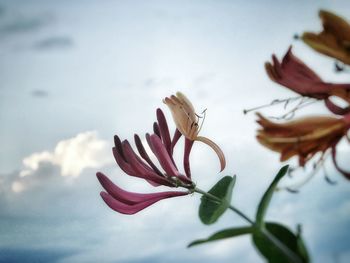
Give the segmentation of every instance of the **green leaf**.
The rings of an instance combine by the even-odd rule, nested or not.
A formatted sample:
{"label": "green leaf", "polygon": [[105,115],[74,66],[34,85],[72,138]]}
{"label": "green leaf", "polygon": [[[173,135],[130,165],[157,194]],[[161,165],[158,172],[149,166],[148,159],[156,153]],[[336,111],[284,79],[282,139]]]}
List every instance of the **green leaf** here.
{"label": "green leaf", "polygon": [[232,191],[237,177],[224,176],[219,182],[217,182],[214,186],[208,193],[216,197],[219,200],[214,200],[204,195],[201,198],[201,203],[199,209],[199,216],[201,221],[205,224],[212,224],[217,221],[219,217],[223,214],[230,205],[232,195]]}
{"label": "green leaf", "polygon": [[263,220],[272,197],[278,183],[283,176],[287,173],[288,169],[288,164],[280,169],[273,181],[263,196],[258,207],[257,213],[256,216],[256,226],[260,229],[263,225]]}
{"label": "green leaf", "polygon": [[253,233],[254,228],[250,226],[251,227],[242,227],[225,229],[215,233],[209,237],[205,239],[199,239],[192,242],[187,246],[190,247],[201,244],[213,241],[229,238],[239,236],[241,235]]}
{"label": "green leaf", "polygon": [[310,258],[306,247],[301,235],[302,229],[301,225],[298,225],[297,236],[297,242],[298,250],[303,259],[305,259],[305,262],[310,262]]}
{"label": "green leaf", "polygon": [[[302,263],[309,263],[309,257],[305,246],[300,234],[295,234],[286,227],[282,225],[275,223],[266,223],[266,229],[288,248],[293,252],[300,258]],[[295,263],[284,254],[269,240],[263,235],[260,229],[256,229],[256,230],[253,234],[253,241],[256,247],[260,252],[268,261],[270,263],[278,263],[282,262],[289,263]]]}

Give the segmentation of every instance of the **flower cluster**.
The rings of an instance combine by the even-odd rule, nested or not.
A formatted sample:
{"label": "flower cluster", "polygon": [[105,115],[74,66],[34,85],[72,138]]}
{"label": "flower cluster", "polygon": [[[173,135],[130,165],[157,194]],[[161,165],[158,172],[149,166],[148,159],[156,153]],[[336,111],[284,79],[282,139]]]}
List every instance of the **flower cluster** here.
{"label": "flower cluster", "polygon": [[[166,119],[161,109],[156,109],[157,121],[153,125],[153,134],[146,134],[146,140],[149,147],[159,163],[161,168],[157,167],[148,154],[139,136],[135,134],[134,139],[138,155],[133,149],[127,140],[121,141],[118,135],[114,136],[114,146],[112,150],[115,159],[120,168],[128,175],[141,178],[145,180],[150,184],[155,187],[162,185],[172,188],[182,187],[187,191],[171,191],[152,193],[137,193],[125,191],[113,183],[107,176],[100,172],[97,173],[97,177],[105,191],[101,192],[101,197],[110,208],[122,214],[134,214],[159,201],[168,198],[187,195],[193,192],[195,185],[191,179],[189,158],[193,143],[196,140],[204,141],[209,145],[218,153],[221,165],[221,171],[225,166],[225,158],[220,148],[213,142],[206,138],[198,136],[199,130],[198,118],[190,101],[182,93],[177,93],[177,96],[172,96],[164,100],[171,110],[177,127],[172,138],[171,137]],[[180,172],[174,160],[173,155],[174,148],[182,135],[185,135],[185,145],[183,161],[184,165],[184,173]]]}
{"label": "flower cluster", "polygon": [[[329,116],[312,116],[280,123],[272,122],[258,113],[258,123],[262,128],[258,130],[257,137],[258,141],[264,146],[281,154],[281,161],[285,161],[294,156],[298,157],[300,166],[302,167],[319,152],[321,155],[320,160],[324,159],[325,153],[330,152],[336,169],[348,179],[350,179],[350,173],[339,167],[336,158],[337,152],[336,148],[341,139],[345,137],[350,140],[348,134],[350,127],[350,83],[330,83],[325,81],[301,60],[292,53],[292,47],[290,47],[280,62],[275,55],[272,55],[272,62],[266,62],[265,67],[267,74],[271,80],[299,94],[302,98],[318,100],[324,101],[325,105],[331,113],[343,117]],[[321,33],[317,34],[307,32],[303,34],[302,40],[312,48],[321,53],[332,57],[339,60],[344,63],[350,64],[350,25],[343,19],[329,12],[321,10],[320,14],[323,24],[324,29]],[[343,108],[332,101],[332,97],[337,97],[343,100],[347,105]],[[303,101],[292,111],[298,110],[298,106],[302,105]]]}
{"label": "flower cluster", "polygon": [[272,57],[272,63],[268,62],[265,63],[265,68],[267,73],[271,80],[281,85],[286,87],[302,96],[324,101],[328,109],[335,114],[342,115],[350,113],[350,106],[343,108],[333,103],[331,99],[332,96],[341,98],[350,105],[350,83],[338,84],[325,82],[311,69],[303,62],[292,53],[292,48],[290,47],[280,63],[274,54]]}

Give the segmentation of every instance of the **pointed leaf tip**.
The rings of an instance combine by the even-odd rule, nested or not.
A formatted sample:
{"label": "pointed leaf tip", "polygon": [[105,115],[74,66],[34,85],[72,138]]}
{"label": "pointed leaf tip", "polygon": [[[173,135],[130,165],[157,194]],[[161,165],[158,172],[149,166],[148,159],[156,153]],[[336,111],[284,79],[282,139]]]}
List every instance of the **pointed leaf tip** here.
{"label": "pointed leaf tip", "polygon": [[188,248],[201,244],[218,240],[230,238],[247,234],[253,233],[254,228],[250,226],[248,227],[241,227],[225,229],[215,233],[209,237],[205,239],[199,239],[192,242],[187,246]]}
{"label": "pointed leaf tip", "polygon": [[289,167],[289,165],[284,165],[279,171],[270,185],[264,194],[259,204],[256,216],[256,223],[259,228],[263,227],[263,220],[270,202],[272,198],[273,194],[276,189],[278,183],[287,172]]}
{"label": "pointed leaf tip", "polygon": [[280,241],[287,248],[296,256],[297,261],[292,259],[288,257],[283,253],[269,240],[259,231],[255,231],[252,236],[253,242],[256,247],[259,251],[267,260],[267,262],[274,263],[278,263],[282,262],[291,263],[300,262],[305,263],[309,263],[310,259],[308,254],[307,249],[304,243],[300,232],[295,234],[290,229],[283,225],[270,222],[266,222],[266,229]]}
{"label": "pointed leaf tip", "polygon": [[[214,185],[208,193],[220,199],[217,201],[210,199],[206,196],[202,196],[200,205],[199,210],[199,215],[201,222],[208,225],[215,223],[219,218],[226,210],[230,205],[232,194],[233,188],[235,184],[236,177],[225,176]],[[218,201],[221,200],[221,202]]]}

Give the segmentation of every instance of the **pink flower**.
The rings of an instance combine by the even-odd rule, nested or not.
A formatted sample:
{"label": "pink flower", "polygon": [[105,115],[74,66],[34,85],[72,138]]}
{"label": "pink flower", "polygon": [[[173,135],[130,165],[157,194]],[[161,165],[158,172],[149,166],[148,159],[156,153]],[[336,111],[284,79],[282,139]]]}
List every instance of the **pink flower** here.
{"label": "pink flower", "polygon": [[137,150],[139,155],[135,153],[130,144],[127,140],[121,141],[118,136],[114,136],[115,147],[113,147],[113,154],[118,165],[128,175],[144,179],[153,186],[181,187],[187,188],[189,191],[171,191],[145,194],[129,192],[122,189],[109,180],[103,173],[97,173],[97,177],[106,192],[101,192],[101,197],[110,208],[122,214],[134,214],[155,203],[164,199],[179,196],[188,195],[195,186],[188,175],[184,175],[180,173],[173,159],[173,149],[180,136],[177,132],[171,140],[168,127],[164,114],[159,108],[157,111],[157,118],[158,122],[155,122],[153,126],[154,132],[152,135],[146,134],[146,139],[149,146],[156,157],[163,171],[154,164],[147,153],[143,145],[139,136],[135,134],[134,138]]}
{"label": "pink flower", "polygon": [[272,63],[269,62],[265,63],[265,68],[267,73],[271,80],[290,89],[303,96],[314,98],[320,100],[324,100],[328,109],[335,114],[342,115],[346,114],[350,112],[350,106],[343,108],[333,103],[330,99],[331,96],[335,96],[341,98],[350,104],[350,84],[336,84],[324,82],[318,75],[298,58],[292,54],[292,48],[290,47],[280,63],[274,54],[272,57]]}

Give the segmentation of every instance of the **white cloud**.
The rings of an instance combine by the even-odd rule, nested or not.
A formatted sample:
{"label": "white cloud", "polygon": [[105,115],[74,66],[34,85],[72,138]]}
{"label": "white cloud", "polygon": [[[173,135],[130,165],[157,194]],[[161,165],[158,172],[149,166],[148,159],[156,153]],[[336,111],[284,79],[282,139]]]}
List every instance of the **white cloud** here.
{"label": "white cloud", "polygon": [[31,155],[23,159],[23,163],[25,167],[20,173],[20,177],[28,176],[38,169],[41,163],[47,162],[60,167],[62,176],[78,177],[85,168],[98,168],[111,162],[112,160],[112,155],[107,142],[98,138],[96,131],[87,131],[79,134],[72,138],[60,141],[52,152],[46,151],[31,154]]}
{"label": "white cloud", "polygon": [[12,191],[16,193],[22,192],[25,188],[24,184],[22,182],[18,181],[14,181],[11,186]]}

